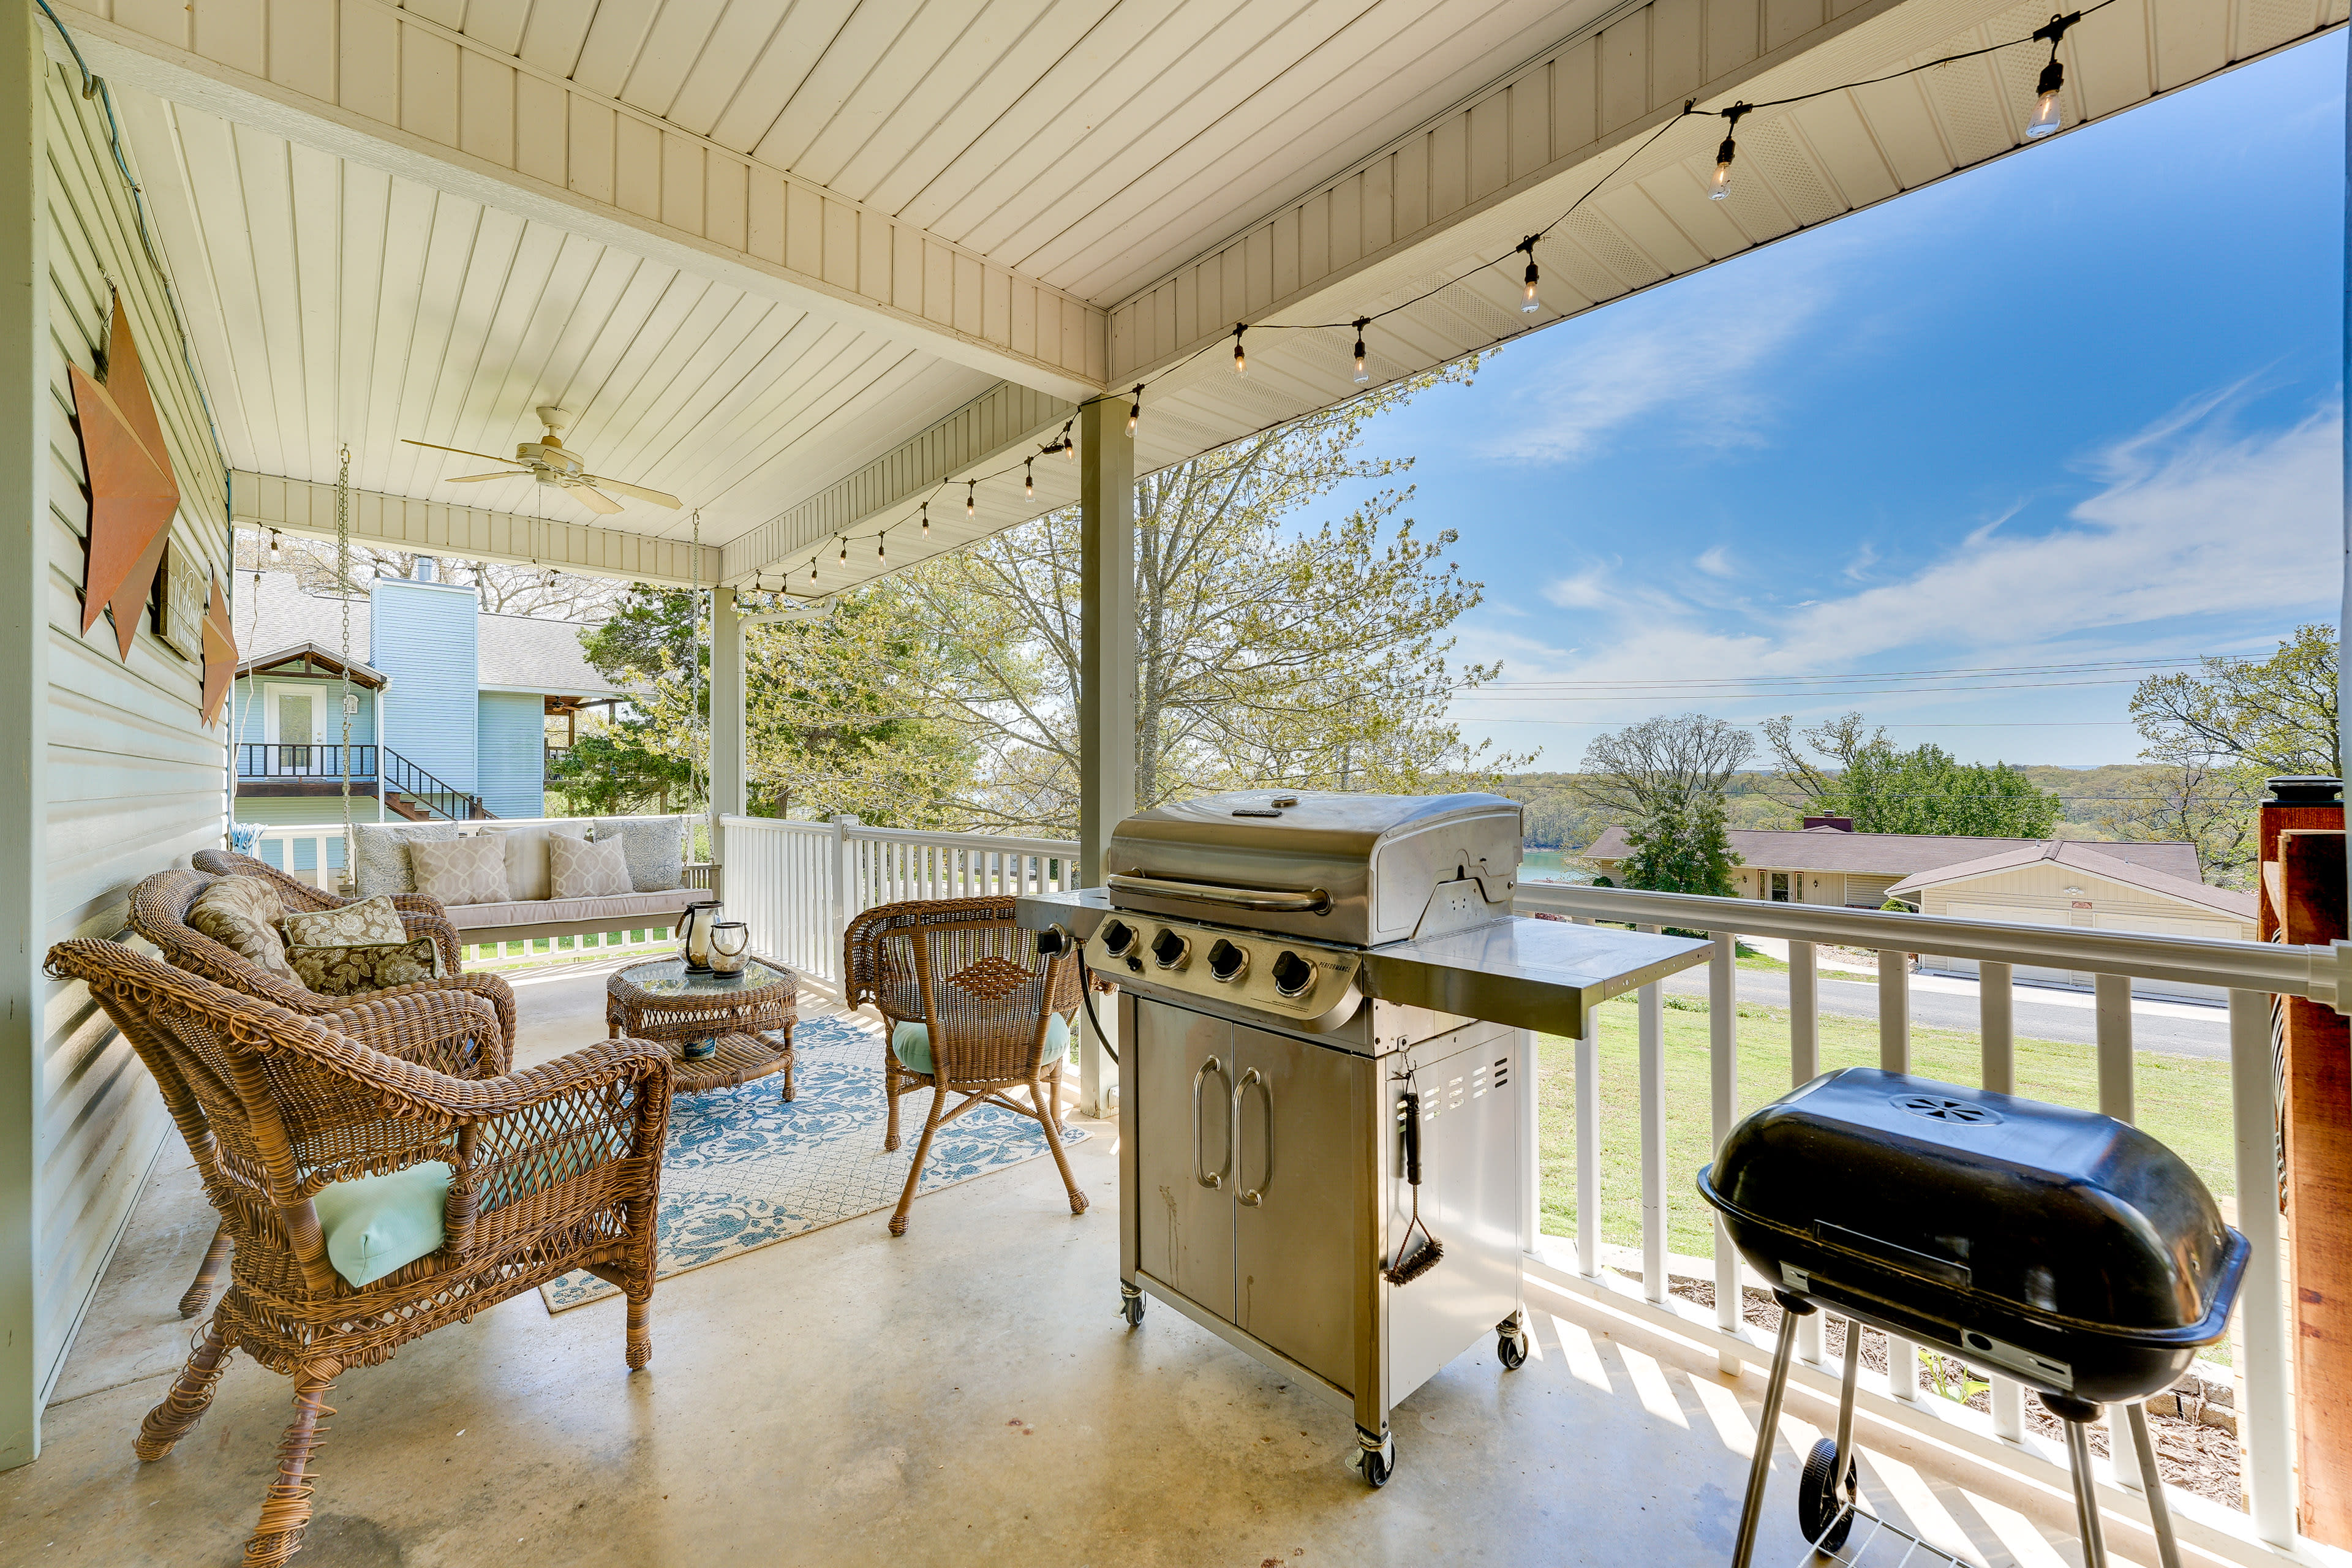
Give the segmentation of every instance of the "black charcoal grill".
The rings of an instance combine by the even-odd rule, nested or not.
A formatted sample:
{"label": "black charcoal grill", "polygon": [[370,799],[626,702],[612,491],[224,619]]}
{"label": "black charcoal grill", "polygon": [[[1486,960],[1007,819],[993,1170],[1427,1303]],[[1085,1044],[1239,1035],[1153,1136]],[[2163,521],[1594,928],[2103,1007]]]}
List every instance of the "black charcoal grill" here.
{"label": "black charcoal grill", "polygon": [[[2142,1400],[2174,1383],[2200,1348],[2222,1337],[2249,1252],[2192,1169],[2138,1128],[2105,1116],[1877,1069],[1848,1068],[1823,1075],[1739,1122],[1696,1184],[1748,1263],[1772,1283],[1784,1312],[1733,1564],[1748,1568],[1790,1359],[1794,1321],[1825,1305],[1845,1318],[2011,1376],[2032,1388],[2064,1425],[2087,1568],[2105,1568],[2085,1426],[2109,1403],[2124,1402],[2145,1474],[2155,1474]],[[1836,1438],[1817,1445],[1800,1484],[1800,1521],[1809,1540],[1833,1554],[1859,1516],[1850,1445],[1859,1345],[1849,1339]],[[2166,1568],[2178,1563],[2160,1487],[2148,1489]]]}

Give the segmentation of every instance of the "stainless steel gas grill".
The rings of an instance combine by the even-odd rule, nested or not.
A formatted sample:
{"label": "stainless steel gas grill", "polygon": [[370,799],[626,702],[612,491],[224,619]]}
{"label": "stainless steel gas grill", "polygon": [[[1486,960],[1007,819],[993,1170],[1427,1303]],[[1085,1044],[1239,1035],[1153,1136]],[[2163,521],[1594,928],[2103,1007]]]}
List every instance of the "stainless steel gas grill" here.
{"label": "stainless steel gas grill", "polygon": [[[1486,795],[1411,797],[1255,791],[1166,805],[1127,819],[1106,852],[1106,887],[1022,900],[1023,924],[1075,937],[1091,972],[1119,983],[1121,1306],[1139,1324],[1146,1293],[1354,1414],[1364,1479],[1383,1485],[1395,1461],[1388,1413],[1436,1371],[1491,1332],[1507,1368],[1526,1356],[1521,1261],[1533,1185],[1532,1097],[1521,1029],[1580,1035],[1588,1007],[1706,959],[1705,942],[1513,916],[1522,820],[1517,804]],[[1442,1245],[1433,1266],[1423,1232]]]}
{"label": "stainless steel gas grill", "polygon": [[[1748,1262],[1773,1284],[1784,1315],[1759,1431],[1773,1433],[1789,1372],[1795,1321],[1824,1305],[1843,1316],[2024,1382],[2064,1424],[2086,1568],[2105,1568],[2086,1426],[2105,1404],[2122,1402],[2145,1474],[2155,1470],[2142,1400],[2173,1383],[2200,1348],[2222,1337],[2249,1252],[2196,1173],[2170,1150],[2131,1125],[2101,1115],[1876,1069],[1849,1068],[1826,1074],[1748,1117],[1732,1131],[1697,1184]],[[1859,1346],[1850,1333],[1836,1437],[1815,1446],[1799,1484],[1799,1521],[1809,1540],[1833,1557],[1857,1519],[1882,1525],[1856,1505],[1851,1444]],[[1759,1442],[1733,1562],[1746,1568],[1753,1548],[1772,1444]],[[2164,1568],[2179,1568],[2160,1485],[2147,1490]],[[1948,1556],[1914,1543],[1914,1562],[1950,1562]]]}

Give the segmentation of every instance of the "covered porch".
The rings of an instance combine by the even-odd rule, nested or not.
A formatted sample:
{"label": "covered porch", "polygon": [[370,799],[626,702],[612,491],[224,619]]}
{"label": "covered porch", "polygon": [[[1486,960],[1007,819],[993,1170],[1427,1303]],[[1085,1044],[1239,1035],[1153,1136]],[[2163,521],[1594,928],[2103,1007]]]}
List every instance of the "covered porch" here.
{"label": "covered porch", "polygon": [[[212,1224],[151,1083],[82,989],[40,973],[50,942],[121,933],[130,887],[221,839],[231,742],[200,713],[213,670],[117,608],[121,659],[77,598],[93,514],[64,382],[107,350],[118,286],[156,382],[185,500],[174,533],[236,596],[229,531],[239,524],[708,593],[710,832],[728,903],[828,1003],[849,918],[890,900],[1086,885],[1134,796],[1133,481],[1143,473],[2021,149],[2035,132],[2038,8],[1949,0],[1445,5],[1402,0],[1278,24],[1202,4],[951,19],[930,6],[841,5],[831,32],[760,6],[145,5],[53,0],[0,39],[0,102],[32,152],[0,185],[0,261],[25,288],[0,330],[26,368],[0,427],[32,537],[1,574],[25,680],[0,688],[0,756],[28,786],[0,826],[8,1083],[0,1097],[1,1550],[24,1559],[227,1561],[251,1526],[287,1385],[240,1365],[175,1458],[142,1467],[128,1438],[186,1349],[171,1306]],[[1117,1317],[1117,1121],[1100,1040],[1082,1030],[1071,1092],[1084,1216],[1034,1165],[927,1195],[903,1241],[863,1217],[662,1281],[650,1371],[624,1366],[620,1304],[506,1301],[341,1383],[309,1545],[319,1562],[803,1561],[1719,1563],[1727,1557],[1770,1351],[1724,1240],[1688,1274],[1668,1239],[1692,1172],[1669,1159],[1669,1115],[1705,1116],[1719,1138],[1739,1102],[1738,934],[1791,943],[1786,1071],[1801,1082],[1822,1061],[1804,967],[1816,942],[1905,952],[1907,917],[1787,906],[1668,907],[1637,893],[1527,890],[1523,911],[1713,933],[1706,1100],[1668,1104],[1660,989],[1640,997],[1639,1135],[1604,1144],[1595,1036],[1539,1043],[1550,1121],[1526,1130],[1532,1181],[1578,1192],[1575,1232],[1522,1237],[1536,1353],[1518,1372],[1465,1355],[1401,1407],[1397,1479],[1366,1490],[1343,1416],[1167,1311],[1132,1331]],[[1082,517],[1079,832],[1068,842],[936,834],[747,816],[743,626],[1069,506]],[[1987,1568],[2078,1561],[2062,1466],[2011,1384],[1974,1408],[1864,1372],[1864,1497],[1891,1523]],[[2231,992],[2230,1169],[2242,1194],[2270,1180],[2269,996],[2336,997],[2333,957],[2312,950],[1952,923],[1938,947],[1981,963],[1985,1084],[2007,1085],[2007,965],[2186,978]],[[2256,1258],[2236,1345],[2243,1506],[2175,1495],[2190,1561],[2252,1564],[2340,1562],[2296,1529],[2288,1328],[2276,1215],[2241,1211]],[[2113,1],[2067,31],[2063,124],[2107,117],[2343,24],[2341,3]],[[688,506],[583,510],[569,480],[461,472],[536,437],[564,399],[569,445]],[[1761,1561],[1802,1559],[1786,1485],[1836,1390],[1839,1357],[1810,1339],[1781,1430]],[[603,1037],[601,969],[522,979],[519,1068]],[[2152,1564],[2145,1479],[2128,1458],[2099,1472],[2116,1556]],[[1610,1159],[1639,1167],[1633,1245],[1603,1244],[1599,1183]],[[2100,1022],[2098,1099],[2130,1113],[2129,1008]],[[1901,964],[1885,966],[1877,1040],[1885,1065],[1911,1059]],[[1750,101],[1736,182],[1710,201],[1725,109]]]}

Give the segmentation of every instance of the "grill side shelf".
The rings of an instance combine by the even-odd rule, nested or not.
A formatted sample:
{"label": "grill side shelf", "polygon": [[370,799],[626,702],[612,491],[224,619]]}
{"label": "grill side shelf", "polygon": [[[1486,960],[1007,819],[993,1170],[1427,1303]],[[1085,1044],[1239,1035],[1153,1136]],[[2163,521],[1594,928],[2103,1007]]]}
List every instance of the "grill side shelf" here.
{"label": "grill side shelf", "polygon": [[1573,1037],[1583,1033],[1587,1013],[1599,1003],[1707,961],[1712,945],[1705,941],[1512,916],[1460,931],[1368,949],[1363,955],[1366,991],[1378,999]]}

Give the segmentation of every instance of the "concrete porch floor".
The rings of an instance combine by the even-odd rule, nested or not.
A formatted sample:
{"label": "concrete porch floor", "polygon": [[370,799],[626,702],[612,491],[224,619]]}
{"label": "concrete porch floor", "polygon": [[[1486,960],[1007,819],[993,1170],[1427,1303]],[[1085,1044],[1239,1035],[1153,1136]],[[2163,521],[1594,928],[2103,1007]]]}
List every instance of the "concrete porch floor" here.
{"label": "concrete porch floor", "polygon": [[[1073,1162],[1096,1206],[1072,1217],[1049,1163],[1038,1161],[925,1197],[902,1241],[875,1214],[662,1282],[654,1299],[654,1363],[629,1375],[617,1298],[550,1318],[535,1291],[415,1342],[389,1365],[348,1373],[336,1386],[303,1563],[379,1568],[524,1563],[1131,1564],[1476,1564],[1717,1565],[1728,1562],[1762,1379],[1719,1376],[1710,1354],[1586,1304],[1530,1287],[1537,1355],[1507,1374],[1488,1342],[1461,1357],[1397,1410],[1398,1474],[1376,1493],[1347,1468],[1352,1423],[1158,1304],[1133,1332],[1117,1317],[1116,1124],[1097,1121]],[[0,1478],[0,1563],[234,1563],[257,1514],[291,1402],[288,1381],[235,1359],[205,1420],[164,1461],[141,1466],[130,1440],[184,1355],[190,1329],[173,1311],[214,1225],[176,1138],[161,1158],[47,1411],[43,1457]],[[2077,1563],[2062,1494],[1977,1470],[1883,1428],[1864,1433],[1867,1500],[1990,1567]],[[601,968],[518,980],[524,1066],[603,1035]],[[1790,1500],[1795,1465],[1783,1440],[1758,1563],[1804,1561]],[[1831,1419],[1829,1408],[1793,1391],[1787,1435]]]}

